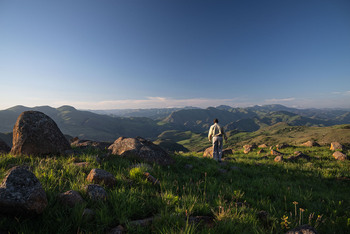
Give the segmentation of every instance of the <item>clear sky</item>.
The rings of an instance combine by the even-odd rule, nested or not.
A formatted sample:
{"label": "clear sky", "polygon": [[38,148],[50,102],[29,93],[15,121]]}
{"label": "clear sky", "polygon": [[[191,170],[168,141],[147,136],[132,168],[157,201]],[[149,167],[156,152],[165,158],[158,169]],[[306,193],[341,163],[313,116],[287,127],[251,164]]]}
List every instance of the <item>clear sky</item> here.
{"label": "clear sky", "polygon": [[72,105],[81,109],[104,109],[197,106],[202,107],[223,105],[242,106],[273,104],[277,103],[297,107],[341,107],[350,108],[350,0],[326,0],[246,0],[242,1],[216,0],[63,0],[56,1],[39,0],[0,0],[0,110],[16,105],[36,106],[41,105],[59,106]]}

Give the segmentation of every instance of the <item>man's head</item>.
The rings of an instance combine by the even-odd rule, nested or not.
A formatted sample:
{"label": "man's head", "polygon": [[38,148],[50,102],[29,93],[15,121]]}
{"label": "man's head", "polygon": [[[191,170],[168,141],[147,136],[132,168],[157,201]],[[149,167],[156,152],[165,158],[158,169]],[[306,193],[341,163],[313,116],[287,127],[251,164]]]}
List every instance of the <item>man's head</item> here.
{"label": "man's head", "polygon": [[218,119],[216,117],[214,120],[214,123],[218,123]]}

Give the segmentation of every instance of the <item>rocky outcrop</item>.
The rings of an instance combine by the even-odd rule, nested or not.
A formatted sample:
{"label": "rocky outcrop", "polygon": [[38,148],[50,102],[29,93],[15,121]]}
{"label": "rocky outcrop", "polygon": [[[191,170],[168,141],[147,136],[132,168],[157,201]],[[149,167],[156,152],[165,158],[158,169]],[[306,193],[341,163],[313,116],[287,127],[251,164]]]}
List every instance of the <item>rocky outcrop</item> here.
{"label": "rocky outcrop", "polygon": [[44,210],[48,203],[47,199],[46,194],[39,181],[33,173],[29,171],[26,167],[22,166],[17,166],[10,169],[7,175],[0,186],[0,213],[6,214],[17,215],[32,215],[41,214]]}
{"label": "rocky outcrop", "polygon": [[339,151],[335,151],[337,152],[334,152],[332,156],[337,160],[342,161],[346,160],[347,158],[347,156],[341,152]]}
{"label": "rocky outcrop", "polygon": [[332,142],[331,145],[330,150],[334,151],[339,150],[340,150],[340,151],[344,149],[344,146],[342,145],[338,142]]}
{"label": "rocky outcrop", "polygon": [[0,154],[6,154],[10,152],[11,148],[1,139],[0,140]]}
{"label": "rocky outcrop", "polygon": [[67,150],[71,148],[68,141],[64,136],[56,124],[51,118],[44,114],[40,112],[36,111],[25,111],[19,116],[15,125],[13,129],[13,146],[10,154],[19,155],[23,154],[28,155],[34,155],[63,154]]}
{"label": "rocky outcrop", "polygon": [[114,187],[116,184],[116,180],[114,176],[110,173],[104,170],[96,168],[91,170],[87,177],[87,181],[92,183],[99,184],[103,184],[109,187]]}
{"label": "rocky outcrop", "polygon": [[124,157],[134,158],[140,160],[145,161],[149,163],[156,163],[162,165],[169,165],[174,163],[174,159],[169,156],[162,148],[154,144],[150,141],[144,139],[140,137],[134,138],[130,138],[120,137],[108,148],[112,154],[117,155]]}

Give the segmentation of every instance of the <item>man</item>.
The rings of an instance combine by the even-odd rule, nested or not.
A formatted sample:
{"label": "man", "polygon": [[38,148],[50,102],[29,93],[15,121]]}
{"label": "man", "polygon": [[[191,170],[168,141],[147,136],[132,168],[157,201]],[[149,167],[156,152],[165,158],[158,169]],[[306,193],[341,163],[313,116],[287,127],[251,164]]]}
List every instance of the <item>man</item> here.
{"label": "man", "polygon": [[209,142],[210,140],[213,144],[213,157],[215,161],[221,162],[222,154],[223,140],[223,136],[226,142],[227,141],[227,137],[225,133],[223,128],[218,124],[218,119],[214,119],[214,124],[210,127],[208,136]]}

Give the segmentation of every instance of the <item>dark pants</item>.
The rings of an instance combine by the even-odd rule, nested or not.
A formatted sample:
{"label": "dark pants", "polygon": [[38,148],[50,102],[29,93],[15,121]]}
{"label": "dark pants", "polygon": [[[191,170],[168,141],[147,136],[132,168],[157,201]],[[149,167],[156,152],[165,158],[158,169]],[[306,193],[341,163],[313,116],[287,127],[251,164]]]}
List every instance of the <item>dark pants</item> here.
{"label": "dark pants", "polygon": [[223,140],[224,139],[220,136],[215,136],[217,137],[213,137],[213,156],[214,160],[219,161],[220,163],[222,156]]}

